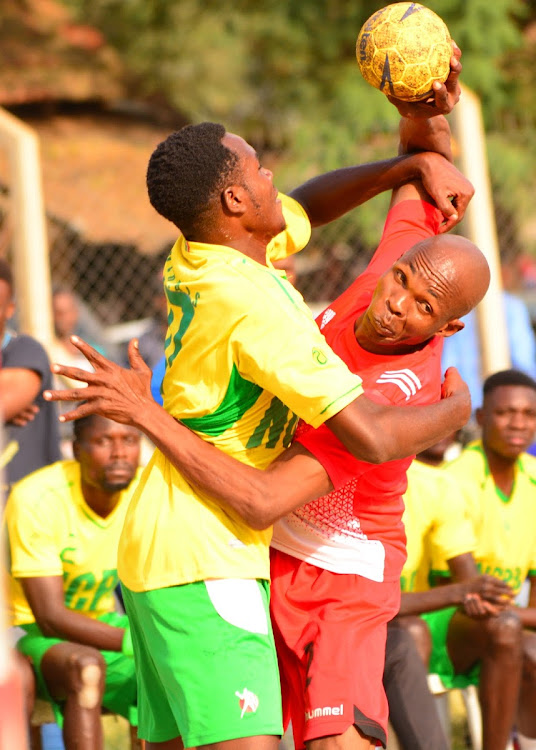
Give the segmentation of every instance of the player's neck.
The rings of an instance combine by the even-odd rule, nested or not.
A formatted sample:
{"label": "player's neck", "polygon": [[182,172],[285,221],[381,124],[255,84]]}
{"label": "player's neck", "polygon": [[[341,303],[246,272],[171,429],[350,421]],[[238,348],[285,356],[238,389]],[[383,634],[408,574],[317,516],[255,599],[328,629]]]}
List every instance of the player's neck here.
{"label": "player's neck", "polygon": [[103,518],[107,518],[117,505],[120,497],[120,491],[114,492],[107,491],[97,487],[88,484],[83,481],[81,487],[83,496],[86,503],[96,514]]}
{"label": "player's neck", "polygon": [[493,478],[495,484],[508,498],[512,493],[515,477],[515,473],[518,457],[505,457],[500,455],[485,445],[484,448],[489,470]]}

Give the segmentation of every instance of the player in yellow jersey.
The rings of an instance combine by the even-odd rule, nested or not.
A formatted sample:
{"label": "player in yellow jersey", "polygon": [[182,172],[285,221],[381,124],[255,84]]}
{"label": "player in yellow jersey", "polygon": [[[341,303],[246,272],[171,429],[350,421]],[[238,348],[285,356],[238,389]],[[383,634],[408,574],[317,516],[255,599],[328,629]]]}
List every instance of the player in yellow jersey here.
{"label": "player in yellow jersey", "polygon": [[136,681],[127,616],[116,613],[114,591],[118,583],[116,566],[118,542],[128,504],[138,477],[140,434],[136,429],[118,424],[99,416],[90,416],[75,424],[74,460],[64,460],[38,470],[15,484],[6,503],[5,517],[9,546],[8,605],[13,635],[18,634],[17,649],[31,659],[36,674],[39,696],[52,702],[58,722],[62,725],[66,750],[97,750],[104,747],[100,719],[101,705],[136,722]]}
{"label": "player in yellow jersey", "polygon": [[[442,623],[443,642],[437,636],[434,640],[434,656],[442,657],[443,668],[453,676],[463,675],[480,663],[480,693],[483,715],[503,714],[508,711],[508,703],[515,703],[517,682],[521,672],[521,686],[515,723],[518,729],[520,750],[534,750],[536,746],[536,562],[536,459],[525,452],[533,441],[536,425],[536,381],[517,370],[505,370],[487,377],[483,387],[483,404],[476,414],[482,433],[481,440],[469,444],[458,459],[446,465],[446,470],[457,479],[464,495],[466,511],[473,524],[477,540],[474,556],[480,571],[501,578],[516,595],[528,576],[531,585],[528,606],[515,608],[511,613],[507,625],[502,627],[500,617],[476,621],[457,611],[446,624]],[[522,649],[514,648],[522,626]],[[488,747],[495,747],[490,736]]]}
{"label": "player in yellow jersey", "polygon": [[182,230],[164,270],[170,325],[165,346],[167,365],[163,388],[165,410],[140,403],[140,419],[158,448],[145,472],[126,519],[119,561],[126,603],[132,622],[136,659],[140,674],[140,723],[149,748],[180,748],[179,734],[187,747],[211,744],[233,748],[273,748],[281,731],[278,677],[267,608],[269,530],[257,530],[219,507],[209,494],[192,489],[186,472],[176,470],[171,452],[176,417],[209,442],[246,464],[264,469],[291,441],[297,414],[315,427],[326,422],[352,450],[368,460],[381,461],[420,449],[461,424],[469,416],[464,389],[454,375],[446,383],[447,400],[432,407],[398,410],[381,407],[361,396],[361,381],[329,349],[300,296],[272,266],[272,262],[304,247],[312,227],[334,219],[372,195],[420,172],[443,210],[452,217],[452,206],[445,196],[453,195],[460,216],[471,193],[453,188],[453,167],[436,154],[417,154],[381,164],[338,170],[305,183],[288,197],[277,195],[270,172],[261,166],[251,145],[217,125],[207,123],[174,133],[151,156],[147,186],[154,206]]}

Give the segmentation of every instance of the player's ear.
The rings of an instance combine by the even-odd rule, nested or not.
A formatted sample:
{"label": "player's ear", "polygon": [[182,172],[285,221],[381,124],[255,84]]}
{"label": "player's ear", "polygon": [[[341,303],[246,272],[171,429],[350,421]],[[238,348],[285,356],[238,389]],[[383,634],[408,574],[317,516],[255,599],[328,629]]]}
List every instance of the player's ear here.
{"label": "player's ear", "polygon": [[222,204],[224,211],[235,216],[240,216],[246,211],[246,204],[244,198],[244,188],[239,185],[230,185],[225,188],[221,194]]}
{"label": "player's ear", "polygon": [[478,407],[475,411],[475,416],[477,423],[481,428],[483,424],[483,409],[482,407]]}
{"label": "player's ear", "polygon": [[80,448],[78,440],[74,440],[72,444],[73,452],[73,457],[77,460],[79,460]]}
{"label": "player's ear", "polygon": [[449,337],[462,330],[465,326],[464,322],[457,318],[449,321],[436,332],[436,335],[445,337]]}

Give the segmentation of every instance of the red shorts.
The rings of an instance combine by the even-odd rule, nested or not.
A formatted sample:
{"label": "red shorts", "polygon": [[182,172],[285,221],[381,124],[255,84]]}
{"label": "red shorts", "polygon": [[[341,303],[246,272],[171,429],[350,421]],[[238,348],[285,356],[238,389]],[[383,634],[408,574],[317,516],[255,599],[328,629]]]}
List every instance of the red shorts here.
{"label": "red shorts", "polygon": [[354,724],[365,735],[386,745],[388,714],[388,705],[383,686],[383,675],[385,656],[386,625],[398,612],[400,601],[400,582],[377,583],[354,574],[337,574],[301,561],[282,552],[271,549],[271,608],[275,640],[278,653],[282,687],[284,727],[291,719],[296,750],[303,748],[306,741],[325,736],[340,735]]}

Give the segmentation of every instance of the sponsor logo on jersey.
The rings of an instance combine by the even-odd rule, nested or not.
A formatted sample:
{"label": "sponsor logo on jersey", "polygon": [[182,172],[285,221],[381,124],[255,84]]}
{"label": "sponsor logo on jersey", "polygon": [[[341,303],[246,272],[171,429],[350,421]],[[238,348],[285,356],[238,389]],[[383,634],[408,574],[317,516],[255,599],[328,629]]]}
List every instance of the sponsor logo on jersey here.
{"label": "sponsor logo on jersey", "polygon": [[392,383],[402,390],[405,396],[405,400],[408,401],[412,395],[413,396],[423,387],[419,379],[415,373],[409,369],[401,369],[403,370],[386,371],[375,381],[380,384]]}
{"label": "sponsor logo on jersey", "polygon": [[320,329],[322,330],[335,316],[336,314],[337,313],[330,308],[328,308],[323,314],[321,321]]}
{"label": "sponsor logo on jersey", "polygon": [[241,718],[243,718],[246,713],[254,713],[257,711],[259,704],[259,700],[256,694],[250,691],[246,687],[242,692],[238,691],[235,692],[235,696],[239,698],[239,706],[241,710]]}
{"label": "sponsor logo on jersey", "polygon": [[305,720],[307,721],[311,719],[323,717],[328,716],[343,716],[344,714],[343,704],[336,706],[327,706],[316,708],[311,709],[305,711]]}

